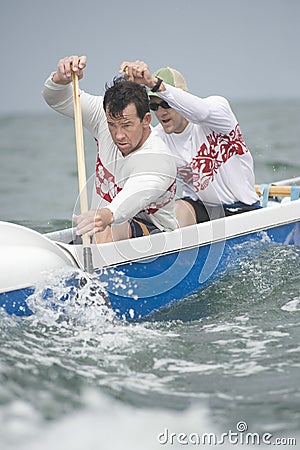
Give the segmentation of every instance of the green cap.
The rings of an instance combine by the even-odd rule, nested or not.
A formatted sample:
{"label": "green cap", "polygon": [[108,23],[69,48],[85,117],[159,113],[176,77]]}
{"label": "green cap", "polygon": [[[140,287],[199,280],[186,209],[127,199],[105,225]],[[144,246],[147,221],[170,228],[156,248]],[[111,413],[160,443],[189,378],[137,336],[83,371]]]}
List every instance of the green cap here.
{"label": "green cap", "polygon": [[[155,73],[154,71],[153,76],[157,77],[161,79],[166,83],[177,88],[187,91],[187,87],[186,82],[182,74],[176,70],[172,68],[168,67],[158,69]],[[156,93],[155,93],[150,90],[148,90],[148,95],[151,96],[155,96],[159,97],[160,96]]]}

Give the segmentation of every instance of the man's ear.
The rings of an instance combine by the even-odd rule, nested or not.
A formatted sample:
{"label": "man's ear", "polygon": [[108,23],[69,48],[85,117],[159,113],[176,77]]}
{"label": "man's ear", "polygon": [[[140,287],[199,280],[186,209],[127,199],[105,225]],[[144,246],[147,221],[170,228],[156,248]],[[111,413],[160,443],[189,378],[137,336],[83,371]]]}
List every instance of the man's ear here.
{"label": "man's ear", "polygon": [[152,118],[151,113],[149,112],[147,112],[144,117],[143,120],[143,125],[148,126],[150,125]]}

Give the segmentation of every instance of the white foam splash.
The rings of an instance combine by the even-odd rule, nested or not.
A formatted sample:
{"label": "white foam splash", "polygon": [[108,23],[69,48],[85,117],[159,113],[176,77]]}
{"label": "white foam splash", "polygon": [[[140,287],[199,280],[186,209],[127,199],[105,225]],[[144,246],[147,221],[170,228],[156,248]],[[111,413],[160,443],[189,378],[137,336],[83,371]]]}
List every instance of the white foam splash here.
{"label": "white foam splash", "polygon": [[293,300],[288,302],[280,308],[284,311],[293,312],[300,311],[300,298],[296,298]]}
{"label": "white foam splash", "polygon": [[[42,317],[46,320],[62,321],[66,318],[76,319],[89,322],[96,317],[102,316],[107,320],[111,321],[115,319],[115,314],[111,309],[107,307],[105,298],[106,294],[104,285],[100,283],[96,277],[91,276],[80,270],[74,271],[66,268],[45,272],[42,279],[35,287],[35,292],[28,298],[27,303],[30,308],[37,316],[37,320],[40,321]],[[67,282],[72,279],[71,283]]]}

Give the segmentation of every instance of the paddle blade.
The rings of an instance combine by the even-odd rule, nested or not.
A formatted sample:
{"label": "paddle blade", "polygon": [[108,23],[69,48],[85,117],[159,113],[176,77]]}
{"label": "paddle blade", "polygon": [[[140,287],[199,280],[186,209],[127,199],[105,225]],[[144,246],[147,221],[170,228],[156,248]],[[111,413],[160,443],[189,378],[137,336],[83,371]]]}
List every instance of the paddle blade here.
{"label": "paddle blade", "polygon": [[94,269],[93,264],[91,247],[84,247],[83,250],[83,255],[84,269],[87,273],[92,274],[94,273]]}

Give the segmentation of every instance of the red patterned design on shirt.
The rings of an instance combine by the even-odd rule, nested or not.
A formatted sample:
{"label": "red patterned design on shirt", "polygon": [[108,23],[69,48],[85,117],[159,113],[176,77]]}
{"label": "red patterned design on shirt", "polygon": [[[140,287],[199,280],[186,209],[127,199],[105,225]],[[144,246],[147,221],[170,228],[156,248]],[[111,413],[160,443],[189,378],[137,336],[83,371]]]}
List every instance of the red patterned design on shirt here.
{"label": "red patterned design on shirt", "polygon": [[175,196],[176,192],[176,181],[174,181],[169,187],[156,201],[151,203],[143,210],[140,212],[144,212],[147,214],[152,214],[156,213],[159,209],[165,206],[170,202],[172,201]]}
{"label": "red patterned design on shirt", "polygon": [[[230,158],[235,155],[242,155],[248,152],[248,150],[241,133],[238,123],[235,128],[228,134],[218,134],[214,132],[207,136],[209,148],[205,142],[201,146],[196,156],[192,160],[190,165],[192,172],[188,174],[188,178],[193,177],[193,184],[196,190],[196,191],[203,190],[213,181],[221,165],[225,163]],[[179,171],[183,174],[187,167],[182,167]]]}
{"label": "red patterned design on shirt", "polygon": [[111,174],[103,164],[98,153],[96,164],[96,174],[95,181],[96,191],[98,195],[99,195],[108,202],[111,203],[113,199],[122,189],[115,183],[115,179],[113,174]]}

